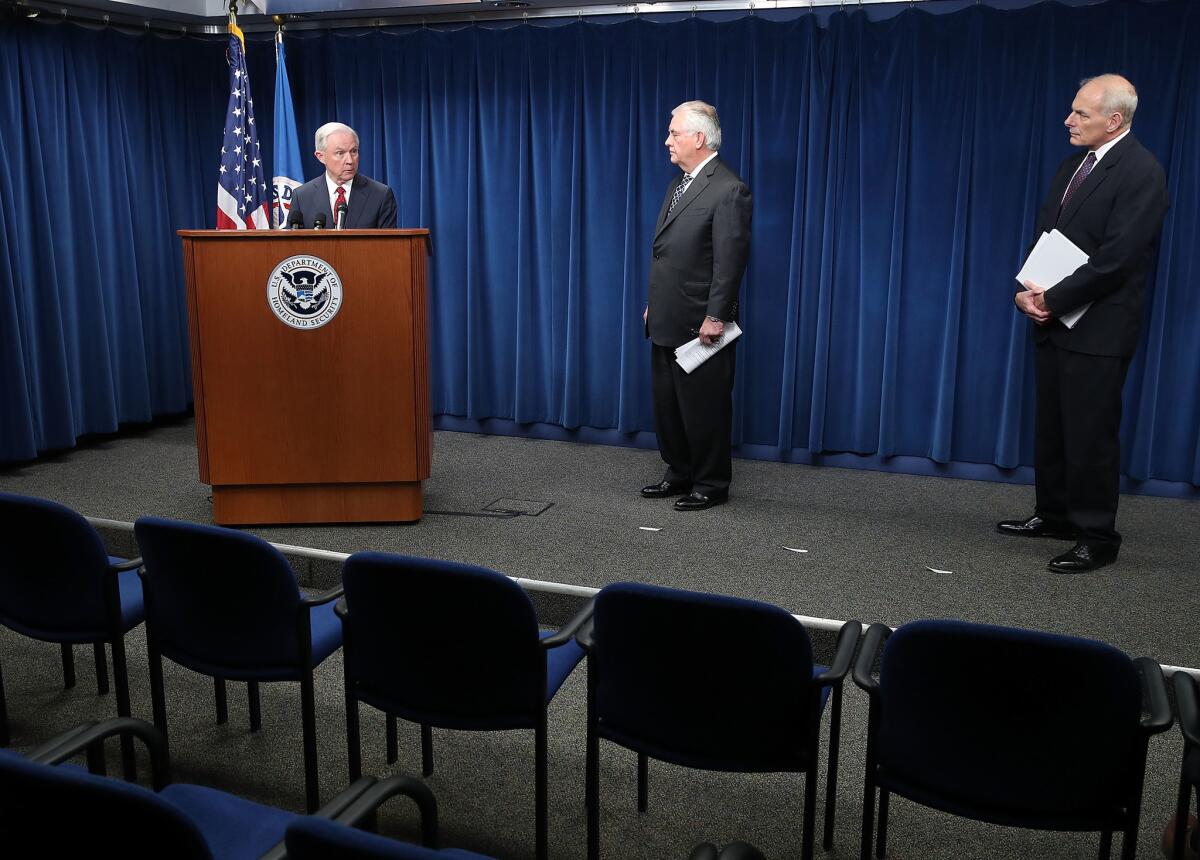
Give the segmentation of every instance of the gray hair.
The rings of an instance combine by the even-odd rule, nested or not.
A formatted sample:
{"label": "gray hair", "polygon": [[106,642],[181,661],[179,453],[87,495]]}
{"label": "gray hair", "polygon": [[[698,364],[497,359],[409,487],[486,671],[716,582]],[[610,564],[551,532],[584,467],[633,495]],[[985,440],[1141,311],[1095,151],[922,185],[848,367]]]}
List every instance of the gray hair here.
{"label": "gray hair", "polygon": [[356,147],[359,143],[359,138],[356,132],[349,126],[339,122],[329,122],[318,128],[315,134],[315,150],[319,152],[324,152],[326,148],[327,140],[330,135],[337,133],[348,133],[353,136]]}
{"label": "gray hair", "polygon": [[720,124],[716,108],[704,101],[694,100],[679,104],[672,112],[672,116],[679,114],[683,115],[684,127],[688,130],[704,134],[707,149],[714,152],[719,150],[722,140]]}
{"label": "gray hair", "polygon": [[1105,115],[1120,113],[1122,117],[1122,130],[1131,126],[1138,102],[1137,92],[1132,83],[1118,75],[1109,73],[1083,79],[1080,83],[1081,87],[1093,82],[1102,87],[1101,109]]}

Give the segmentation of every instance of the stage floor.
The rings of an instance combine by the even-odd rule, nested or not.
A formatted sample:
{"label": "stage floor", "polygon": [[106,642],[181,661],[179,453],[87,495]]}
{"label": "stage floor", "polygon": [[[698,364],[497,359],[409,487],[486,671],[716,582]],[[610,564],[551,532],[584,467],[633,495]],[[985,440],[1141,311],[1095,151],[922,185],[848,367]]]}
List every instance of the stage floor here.
{"label": "stage floor", "polygon": [[[1200,667],[1200,637],[1194,636],[1200,571],[1200,506],[1191,501],[1142,496],[1123,496],[1118,523],[1126,540],[1118,564],[1087,576],[1057,576],[1045,570],[1046,561],[1070,545],[1059,541],[1011,539],[994,532],[995,520],[1025,516],[1032,511],[1032,487],[738,459],[729,503],[707,511],[677,514],[668,500],[643,500],[637,490],[661,477],[662,467],[655,451],[444,432],[434,435],[433,477],[426,483],[423,521],[409,525],[295,526],[251,529],[276,542],[346,552],[373,548],[487,565],[514,576],[592,587],[625,579],[763,599],[805,616],[899,623],[925,617],[948,617],[1090,636],[1168,665]],[[181,420],[98,441],[26,465],[0,470],[0,489],[60,500],[87,515],[129,522],[146,513],[209,523],[209,489],[198,481],[192,421]],[[535,510],[547,505],[539,515],[504,519],[475,516],[489,506]]]}

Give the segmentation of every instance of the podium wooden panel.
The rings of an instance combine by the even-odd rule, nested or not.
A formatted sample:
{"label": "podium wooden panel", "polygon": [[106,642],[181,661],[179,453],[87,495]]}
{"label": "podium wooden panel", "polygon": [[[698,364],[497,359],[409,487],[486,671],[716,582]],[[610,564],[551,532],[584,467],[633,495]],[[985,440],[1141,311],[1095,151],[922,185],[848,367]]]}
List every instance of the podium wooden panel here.
{"label": "podium wooden panel", "polygon": [[[212,486],[214,522],[227,524],[416,521],[422,512],[422,481],[429,477],[431,465],[425,267],[430,238],[427,230],[263,231],[205,231],[181,231],[188,302],[200,478]],[[275,267],[288,258],[305,255],[319,258],[336,270],[342,285],[341,307],[321,328],[296,329],[279,320],[268,303],[268,282]]]}

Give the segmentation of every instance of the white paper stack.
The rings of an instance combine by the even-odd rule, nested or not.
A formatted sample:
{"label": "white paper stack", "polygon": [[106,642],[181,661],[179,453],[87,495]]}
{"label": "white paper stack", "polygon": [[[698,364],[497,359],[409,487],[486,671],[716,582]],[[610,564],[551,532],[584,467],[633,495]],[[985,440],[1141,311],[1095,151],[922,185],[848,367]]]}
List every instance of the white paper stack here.
{"label": "white paper stack", "polygon": [[675,349],[676,361],[683,370],[689,374],[715,354],[741,336],[742,331],[736,322],[725,323],[723,333],[720,339],[709,345],[702,344],[697,338]]}
{"label": "white paper stack", "polygon": [[[1057,229],[1042,234],[1016,278],[1019,284],[1029,281],[1048,290],[1088,262],[1088,256]],[[1091,305],[1090,302],[1059,317],[1060,321],[1069,328],[1073,328]]]}

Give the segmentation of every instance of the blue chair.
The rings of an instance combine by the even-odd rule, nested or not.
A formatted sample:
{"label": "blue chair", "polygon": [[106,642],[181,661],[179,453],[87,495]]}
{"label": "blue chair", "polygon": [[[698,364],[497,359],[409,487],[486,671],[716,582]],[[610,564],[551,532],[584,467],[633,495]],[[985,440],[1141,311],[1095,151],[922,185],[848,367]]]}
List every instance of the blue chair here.
{"label": "blue chair", "polygon": [[1189,811],[1193,789],[1197,792],[1197,815],[1200,819],[1200,686],[1192,676],[1183,671],[1177,671],[1173,679],[1180,726],[1184,741],[1174,832],[1172,838],[1171,857],[1175,860],[1184,860],[1186,847],[1195,856],[1200,855],[1200,823],[1188,833]]}
{"label": "blue chair", "polygon": [[[60,644],[65,688],[75,686],[73,644],[93,644],[98,692],[103,695],[109,690],[105,643],[111,646],[118,715],[129,716],[130,706],[124,635],[144,620],[142,588],[136,571],[141,559],[127,560],[108,556],[99,535],[81,515],[59,503],[0,492],[0,624],[27,637]],[[0,669],[0,747],[11,743],[2,673]],[[135,778],[133,748],[128,742],[123,746],[126,777]]]}
{"label": "blue chair", "polygon": [[[870,627],[854,670],[854,680],[870,697],[861,858],[871,857],[876,794],[880,797],[876,857],[885,856],[889,798],[893,793],[943,812],[1000,825],[1054,831],[1101,831],[1100,858],[1109,857],[1113,830],[1124,830],[1123,858],[1135,857],[1148,736],[1168,729],[1172,722],[1161,667],[1147,658],[1133,660],[1114,647],[1086,639],[957,621],[931,620],[907,624],[892,633],[883,624]],[[878,681],[870,673],[883,642]],[[1150,704],[1150,717],[1142,717],[1143,689]]]}
{"label": "blue chair", "polygon": [[227,721],[226,679],[248,683],[250,730],[257,731],[261,725],[258,683],[290,680],[300,682],[307,811],[314,812],[319,804],[313,669],[341,646],[341,631],[332,604],[342,593],[340,586],[308,599],[303,595],[287,561],[272,545],[255,536],[235,530],[144,516],[135,522],[135,535],[146,562],[143,569],[154,724],[167,737],[162,657],[194,671],[213,677],[218,724]]}
{"label": "blue chair", "polygon": [[547,856],[547,705],[584,654],[571,638],[587,619],[590,606],[554,635],[540,633],[533,605],[519,585],[497,572],[474,566],[382,553],[363,552],[352,555],[342,568],[345,595],[336,608],[343,621],[348,753],[351,779],[361,772],[358,706],[361,701],[388,714],[388,762],[395,761],[395,716],[421,724],[423,772],[427,777],[433,770],[431,726],[467,730],[497,730],[531,728],[535,730],[535,782],[536,856],[541,860]]}
{"label": "blue chair", "polygon": [[[140,719],[118,718],[75,728],[24,757],[0,750],[0,807],[6,842],[26,845],[30,855],[53,857],[117,856],[125,860],[156,860],[165,856],[185,860],[285,858],[284,837],[289,826],[303,817],[202,786],[171,783],[166,741],[160,732]],[[315,815],[343,823],[329,825],[344,831],[369,819],[379,798],[402,793],[412,795],[422,809],[433,810],[433,817],[423,816],[425,840],[432,845],[436,837],[436,807],[428,788],[409,777],[393,777],[384,785],[367,776],[348,787]],[[142,740],[150,754],[153,790],[87,772],[73,765],[55,766],[85,752],[89,766],[95,770],[103,761],[102,741],[116,735]]]}
{"label": "blue chair", "polygon": [[823,845],[831,847],[835,810],[842,688],[862,626],[856,621],[847,622],[839,631],[832,668],[813,665],[810,640],[801,622],[780,608],[759,602],[632,583],[605,586],[596,597],[591,626],[578,637],[588,651],[587,805],[588,857],[593,860],[599,856],[599,739],[604,738],[638,753],[638,810],[646,811],[649,757],[697,769],[733,772],[793,772],[805,774],[802,855],[807,860],[813,856],[818,741],[823,710],[832,692],[832,704]]}

